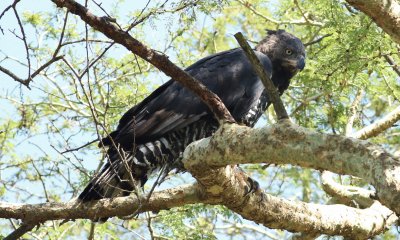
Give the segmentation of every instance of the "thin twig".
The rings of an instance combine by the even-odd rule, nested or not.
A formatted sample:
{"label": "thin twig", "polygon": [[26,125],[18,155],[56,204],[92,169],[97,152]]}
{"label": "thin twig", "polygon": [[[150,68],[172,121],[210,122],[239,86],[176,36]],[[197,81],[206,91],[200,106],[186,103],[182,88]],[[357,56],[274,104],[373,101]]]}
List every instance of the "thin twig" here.
{"label": "thin twig", "polygon": [[56,48],[56,49],[53,54],[53,58],[55,58],[62,46],[62,43],[65,32],[67,22],[68,18],[68,14],[69,12],[67,11],[64,18],[63,26],[59,40],[58,44]]}
{"label": "thin twig", "polygon": [[13,73],[9,70],[1,66],[0,67],[0,71],[1,71],[6,74],[12,78],[16,81],[24,85],[29,89],[30,89],[29,84],[24,80],[20,78]]}
{"label": "thin twig", "polygon": [[24,29],[24,28],[21,21],[18,13],[16,9],[16,5],[14,5],[13,8],[14,13],[21,31],[22,37],[23,42],[25,47],[26,55],[28,63],[28,79],[29,79],[27,84],[29,84],[31,73],[31,65],[29,53],[29,47],[27,42],[26,35]]}
{"label": "thin twig", "polygon": [[349,110],[350,112],[350,116],[346,125],[345,131],[345,135],[348,136],[352,132],[354,121],[355,121],[357,117],[357,113],[358,105],[360,104],[362,97],[364,93],[363,89],[359,89],[354,100],[351,105]]}
{"label": "thin twig", "polygon": [[54,57],[40,67],[35,71],[32,74],[29,79],[31,79],[31,80],[36,76],[43,70],[49,66],[53,63],[62,59],[63,59],[64,55],[60,56],[58,56]]}
{"label": "thin twig", "polygon": [[388,55],[384,55],[385,60],[391,65],[393,69],[396,73],[399,77],[400,75],[400,67],[397,65],[392,57]]}
{"label": "thin twig", "polygon": [[332,36],[334,34],[329,33],[331,34],[326,34],[316,39],[306,43],[303,45],[306,47],[317,43],[320,42],[325,38]]}
{"label": "thin twig", "polygon": [[[13,2],[14,3],[10,5],[4,9],[0,15],[0,21],[1,19],[7,11],[11,9],[11,8],[15,8],[17,3],[21,1],[20,0],[16,0]],[[0,24],[0,30],[4,35],[4,32]]]}
{"label": "thin twig", "polygon": [[79,147],[65,150],[66,151],[61,152],[61,154],[64,154],[70,152],[77,151],[85,147],[89,146],[89,145],[98,141],[98,139],[94,139],[96,140],[93,140]]}

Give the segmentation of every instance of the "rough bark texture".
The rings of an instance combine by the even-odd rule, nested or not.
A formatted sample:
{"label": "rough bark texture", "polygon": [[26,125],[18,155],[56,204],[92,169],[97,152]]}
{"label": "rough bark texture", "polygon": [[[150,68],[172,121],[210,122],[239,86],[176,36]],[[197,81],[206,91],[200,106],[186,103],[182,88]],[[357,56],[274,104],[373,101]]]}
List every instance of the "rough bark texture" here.
{"label": "rough bark texture", "polygon": [[350,4],[357,9],[363,12],[367,15],[371,17],[377,24],[379,26],[387,33],[393,38],[393,40],[400,44],[400,5],[398,1],[394,0],[345,0]]}
{"label": "rough bark texture", "polygon": [[109,38],[127,48],[128,50],[144,59],[181,84],[195,93],[203,100],[212,111],[218,120],[222,120],[230,122],[235,122],[235,121],[218,96],[210,91],[202,84],[170,61],[166,55],[158,53],[158,52],[148,47],[130,35],[125,31],[116,26],[106,17],[98,17],[89,12],[87,8],[72,0],[51,0],[60,8],[65,7],[72,13],[78,15],[85,22],[95,29],[101,32]]}
{"label": "rough bark texture", "polygon": [[194,174],[199,180],[202,185],[190,185],[153,193],[148,202],[145,196],[138,199],[134,196],[100,200],[92,203],[80,204],[74,202],[66,203],[16,204],[0,203],[0,217],[22,219],[26,224],[33,223],[37,224],[47,220],[88,218],[93,219],[112,216],[126,216],[136,213],[161,210],[192,203],[223,204],[244,217],[271,228],[286,229],[291,231],[334,235],[338,234],[356,239],[365,239],[383,232],[398,219],[390,210],[382,211],[380,204],[366,209],[357,209],[341,205],[326,205],[314,204],[292,201],[266,194],[260,191],[246,195],[244,176],[242,172],[237,172],[233,166],[226,167],[199,173],[194,170]]}
{"label": "rough bark texture", "polygon": [[[232,210],[238,213],[245,218],[256,222],[270,228],[285,229],[294,232],[300,232],[312,234],[317,233],[331,235],[340,235],[354,239],[366,239],[372,236],[379,234],[393,224],[398,218],[388,208],[382,208],[379,203],[363,210],[349,207],[342,205],[324,205],[292,201],[266,194],[260,191],[248,194],[246,181],[247,177],[241,172],[235,170],[235,167],[229,166],[211,170],[205,168],[203,163],[203,167],[197,168],[191,168],[190,171],[193,175],[205,189],[207,199],[212,199],[211,203],[216,204],[218,201]],[[212,148],[212,144],[208,147]]]}
{"label": "rough bark texture", "polygon": [[104,199],[84,204],[76,201],[72,201],[68,203],[54,203],[32,204],[13,204],[0,202],[0,218],[10,218],[21,219],[25,223],[41,223],[48,220],[77,219],[83,218],[86,219],[98,219],[103,217],[118,216],[127,216],[135,213],[139,213],[149,211],[157,211],[187,204],[200,202],[198,196],[200,196],[198,185],[187,185],[178,187],[171,189],[153,193],[148,201],[146,196],[142,196],[138,199],[134,194],[128,197],[121,197],[110,199]]}
{"label": "rough bark texture", "polygon": [[295,126],[288,121],[281,121],[281,123],[262,129],[253,129],[231,124],[224,125],[213,137],[201,140],[188,146],[184,154],[185,167],[197,179],[199,184],[191,185],[153,193],[149,201],[145,195],[139,199],[135,196],[105,199],[86,204],[70,203],[19,204],[0,203],[0,218],[13,218],[22,219],[26,224],[43,222],[47,220],[88,218],[93,219],[112,216],[123,216],[148,211],[157,211],[187,204],[195,203],[222,204],[246,218],[271,228],[286,229],[290,231],[345,236],[355,239],[365,239],[383,232],[398,219],[394,213],[376,202],[371,207],[364,209],[357,209],[341,205],[323,205],[292,201],[266,194],[260,190],[248,193],[249,183],[247,175],[230,164],[237,163],[255,163],[266,162],[280,164],[291,164],[357,175],[371,181],[376,188],[381,201],[398,213],[400,185],[399,177],[400,163],[378,147],[363,141],[318,133]]}
{"label": "rough bark texture", "polygon": [[400,161],[388,153],[382,148],[365,141],[338,136],[319,133],[296,126],[287,121],[281,121],[280,123],[260,129],[253,129],[236,125],[226,125],[218,130],[213,137],[201,140],[188,146],[184,154],[185,166],[191,173],[200,169],[205,172],[208,167],[222,167],[229,164],[260,163],[291,164],[321,170],[327,170],[337,173],[358,176],[370,182],[376,189],[378,199],[385,205],[396,213],[400,215]]}

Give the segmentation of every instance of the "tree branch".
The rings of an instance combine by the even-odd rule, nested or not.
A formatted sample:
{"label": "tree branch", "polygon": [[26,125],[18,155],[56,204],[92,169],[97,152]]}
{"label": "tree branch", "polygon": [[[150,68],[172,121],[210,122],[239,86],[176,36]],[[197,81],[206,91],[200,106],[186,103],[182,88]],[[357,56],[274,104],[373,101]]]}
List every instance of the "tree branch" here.
{"label": "tree branch", "polygon": [[324,38],[329,37],[333,35],[331,32],[330,34],[326,34],[314,40],[308,42],[304,44],[305,47],[321,42]]}
{"label": "tree branch", "polygon": [[16,81],[22,84],[28,88],[29,89],[31,89],[29,85],[33,78],[37,76],[40,72],[49,66],[53,63],[62,59],[63,59],[64,56],[53,56],[51,59],[41,66],[35,71],[26,79],[22,79],[9,70],[5,68],[0,66],[0,71],[6,74],[10,77],[14,79]]}
{"label": "tree branch", "polygon": [[29,84],[29,79],[25,80],[20,78],[14,74],[14,73],[7,69],[1,66],[0,67],[0,71],[6,74],[10,77],[14,79],[16,81],[24,85],[29,89],[30,89]]}
{"label": "tree branch", "polygon": [[25,224],[23,223],[20,227],[10,234],[3,239],[4,240],[13,240],[18,239],[24,235],[26,233],[32,230],[35,226],[35,224]]}
{"label": "tree branch", "polygon": [[191,169],[191,171],[202,184],[187,185],[153,193],[147,202],[146,196],[141,196],[139,200],[136,196],[120,197],[109,199],[104,199],[83,204],[75,202],[64,203],[18,204],[0,203],[0,218],[15,218],[23,220],[25,226],[31,226],[48,220],[77,219],[81,218],[96,219],[103,217],[120,216],[126,216],[136,212],[157,211],[192,203],[223,204],[248,219],[272,228],[285,229],[296,232],[319,233],[334,235],[355,236],[359,239],[364,239],[378,234],[385,230],[398,219],[391,211],[377,211],[378,206],[374,205],[367,209],[360,210],[342,205],[323,205],[292,201],[266,194],[260,191],[250,194],[245,190],[243,178],[247,178],[243,172],[237,172],[235,167],[229,166],[225,168],[213,169],[207,168],[207,171],[203,171],[207,166],[200,169]]}
{"label": "tree branch", "polygon": [[331,135],[315,132],[292,124],[288,121],[280,121],[279,123],[262,129],[255,129],[234,125],[225,125],[221,128],[210,138],[203,139],[188,146],[184,153],[184,165],[191,173],[194,168],[206,172],[204,167],[223,167],[229,164],[260,163],[289,164],[320,170],[327,170],[341,174],[347,174],[361,177],[372,184],[376,189],[378,199],[385,205],[398,214],[400,213],[400,161],[388,153],[382,148],[367,142],[336,135]]}
{"label": "tree branch", "polygon": [[109,199],[104,199],[83,204],[77,201],[73,201],[66,203],[60,203],[24,204],[15,204],[0,202],[0,218],[11,218],[20,219],[28,225],[36,224],[44,222],[48,220],[89,219],[98,219],[103,217],[120,216],[126,216],[135,212],[139,213],[149,211],[157,211],[187,204],[200,202],[199,196],[202,196],[200,188],[196,185],[187,185],[153,193],[147,202],[147,195],[141,196],[139,199],[134,195],[127,197],[120,197]]}
{"label": "tree branch", "polygon": [[[248,193],[248,188],[244,183],[247,176],[243,176],[244,173],[236,171],[234,166],[223,167],[216,169],[209,165],[204,164],[200,167],[193,165],[188,169],[205,189],[207,199],[216,199],[207,201],[208,203],[218,201],[247,219],[274,229],[285,229],[289,231],[306,233],[311,235],[315,233],[334,235],[341,235],[355,239],[365,239],[378,234],[384,231],[398,220],[395,214],[386,208],[387,212],[382,212],[379,203],[363,210],[349,207],[342,205],[329,205],[311,204],[283,199],[258,191],[254,193]],[[197,151],[204,150],[198,148]]]}
{"label": "tree branch", "polygon": [[382,132],[393,126],[393,124],[400,120],[400,105],[384,117],[374,123],[369,125],[358,131],[353,134],[350,135],[351,137],[361,139],[367,139],[376,136]]}
{"label": "tree branch", "polygon": [[269,77],[261,63],[245,39],[241,32],[237,32],[234,36],[242,48],[253,67],[255,71],[260,78],[273,104],[276,113],[279,120],[283,119],[287,119],[289,118],[286,110],[280,98],[279,93],[272,81]]}
{"label": "tree branch", "polygon": [[393,58],[389,55],[384,55],[385,60],[389,63],[398,76],[400,76],[400,66],[398,66]]}
{"label": "tree branch", "polygon": [[359,187],[349,186],[344,186],[336,182],[333,178],[333,173],[328,171],[324,171],[321,176],[322,187],[325,192],[330,195],[334,197],[338,202],[342,204],[349,205],[350,202],[354,201],[362,208],[370,207],[374,202],[372,198],[376,195],[374,191],[364,189]]}
{"label": "tree branch", "polygon": [[352,6],[361,11],[373,19],[375,23],[383,29],[387,33],[392,37],[394,41],[400,44],[400,5],[398,1],[394,0],[345,0]]}
{"label": "tree branch", "polygon": [[96,16],[89,12],[89,10],[80,4],[72,0],[51,0],[60,8],[65,7],[72,13],[79,16],[85,22],[95,29],[101,32],[109,38],[122,45],[135,54],[136,54],[162,71],[167,75],[177,81],[200,97],[203,102],[209,107],[219,121],[220,120],[231,122],[235,122],[235,121],[218,96],[209,90],[197,80],[171,62],[166,55],[160,53],[148,47],[127,33],[116,26],[106,17],[102,18]]}

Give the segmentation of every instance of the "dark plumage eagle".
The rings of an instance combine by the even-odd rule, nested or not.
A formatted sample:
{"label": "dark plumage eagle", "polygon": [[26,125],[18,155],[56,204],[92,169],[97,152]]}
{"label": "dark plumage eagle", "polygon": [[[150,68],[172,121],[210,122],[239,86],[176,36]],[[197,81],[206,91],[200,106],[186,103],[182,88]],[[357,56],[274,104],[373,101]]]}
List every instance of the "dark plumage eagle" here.
{"label": "dark plumage eagle", "polygon": [[[158,169],[163,169],[164,173],[179,165],[181,155],[187,145],[199,139],[211,136],[217,129],[219,124],[209,109],[197,96],[174,80],[169,80],[146,98],[123,115],[116,130],[102,140],[101,145],[108,147],[107,154],[107,161],[100,172],[91,181],[80,195],[79,200],[86,201],[129,195],[138,186],[143,186],[151,173]],[[219,53],[203,58],[184,70],[201,82],[212,91],[218,95],[237,122],[252,127],[260,117],[270,103],[264,87],[241,48],[237,48]],[[268,35],[256,47],[255,52],[281,94],[288,88],[291,78],[305,66],[305,47],[299,39],[283,30],[268,31]]]}

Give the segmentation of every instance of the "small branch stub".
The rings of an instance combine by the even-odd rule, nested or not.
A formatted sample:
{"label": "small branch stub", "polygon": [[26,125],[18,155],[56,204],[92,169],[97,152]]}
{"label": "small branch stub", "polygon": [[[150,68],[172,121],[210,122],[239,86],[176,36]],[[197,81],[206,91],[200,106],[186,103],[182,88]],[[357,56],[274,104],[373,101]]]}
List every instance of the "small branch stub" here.
{"label": "small branch stub", "polygon": [[281,100],[277,89],[270,78],[268,76],[264,68],[259,60],[245,39],[241,32],[237,32],[234,36],[245,53],[253,67],[255,71],[260,78],[273,104],[276,113],[279,120],[285,119],[289,118],[286,110]]}

